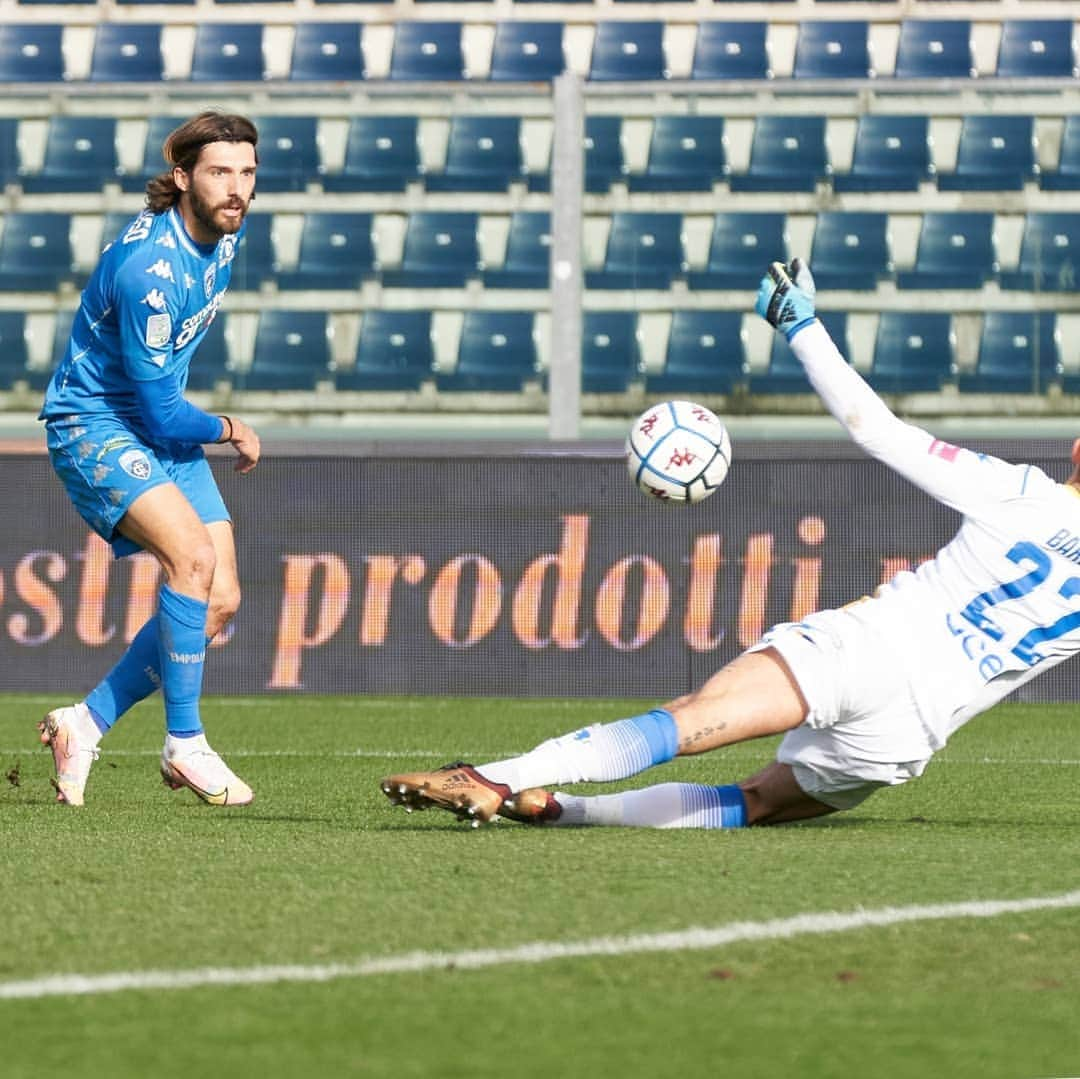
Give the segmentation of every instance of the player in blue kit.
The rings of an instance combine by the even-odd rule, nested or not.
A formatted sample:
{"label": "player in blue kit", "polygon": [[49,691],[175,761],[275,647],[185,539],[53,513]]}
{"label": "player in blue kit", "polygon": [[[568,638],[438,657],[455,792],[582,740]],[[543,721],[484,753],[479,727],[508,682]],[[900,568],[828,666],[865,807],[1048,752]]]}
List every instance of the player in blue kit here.
{"label": "player in blue kit", "polygon": [[203,731],[199,706],[206,646],[237,612],[240,596],[232,523],[201,447],[208,443],[230,443],[237,454],[236,471],[250,473],[260,458],[257,433],[237,417],[207,414],[183,398],[190,364],[224,297],[255,186],[257,130],[245,117],[204,111],[170,133],[162,149],[169,170],[147,183],[146,207],[105,250],[82,295],[67,350],[48,387],[42,411],[51,463],[79,513],[91,528],[111,544],[117,558],[143,549],[155,555],[164,572],[156,614],[141,628],[118,663],[82,702],[51,710],[39,726],[42,742],[52,748],[58,802],[80,806],[100,739],[131,706],[160,687],[164,697],[167,732],[161,760],[162,778],[173,788],[187,787],[211,805],[247,805],[254,794],[209,746]]}

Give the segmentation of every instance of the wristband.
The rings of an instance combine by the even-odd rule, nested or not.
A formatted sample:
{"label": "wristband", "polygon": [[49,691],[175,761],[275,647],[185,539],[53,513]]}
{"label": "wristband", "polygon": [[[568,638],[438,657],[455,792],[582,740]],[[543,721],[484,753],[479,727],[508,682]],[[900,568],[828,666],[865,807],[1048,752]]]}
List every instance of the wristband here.
{"label": "wristband", "polygon": [[[218,438],[217,443],[222,444],[230,443],[233,438],[233,424],[231,418],[225,414],[218,417],[222,422],[222,435]],[[225,434],[227,424],[227,435]]]}

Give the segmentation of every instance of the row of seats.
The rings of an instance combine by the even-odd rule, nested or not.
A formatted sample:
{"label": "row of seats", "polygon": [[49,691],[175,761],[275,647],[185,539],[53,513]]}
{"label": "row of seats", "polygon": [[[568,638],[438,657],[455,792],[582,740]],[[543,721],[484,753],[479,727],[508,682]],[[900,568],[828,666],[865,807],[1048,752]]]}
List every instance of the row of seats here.
{"label": "row of seats", "polygon": [[[417,211],[392,220],[404,226],[400,258],[379,257],[375,214],[315,212],[303,216],[295,264],[287,264],[277,255],[273,214],[250,214],[233,273],[233,289],[250,291],[270,282],[285,290],[355,289],[370,278],[387,287],[459,288],[476,279],[489,288],[545,288],[549,285],[550,215],[542,211],[517,211],[510,215],[501,259],[488,265],[482,256],[481,217],[478,213]],[[1080,282],[1080,213],[1031,212],[1024,217],[1017,266],[1001,267],[996,250],[994,214],[980,211],[924,212],[913,264],[897,269],[891,251],[887,213],[823,211],[812,218],[813,234],[808,251],[820,289],[872,290],[888,279],[902,289],[980,289],[991,280],[1004,289],[1075,292]],[[585,267],[585,286],[592,289],[666,289],[681,279],[692,289],[753,289],[768,261],[789,256],[789,219],[783,213],[731,212],[714,214],[705,265],[691,266],[687,260],[683,214],[620,211],[597,221],[608,225],[602,261]],[[82,285],[90,266],[74,260],[71,215],[46,212],[18,212],[4,215],[0,235],[0,291],[52,291],[64,283]],[[101,238],[107,243],[131,220],[128,213],[110,213],[102,218]]]}
{"label": "row of seats", "polygon": [[[619,182],[632,191],[709,191],[721,183],[738,192],[812,192],[829,183],[835,191],[914,191],[931,182],[941,191],[1010,191],[1037,181],[1045,190],[1080,190],[1080,114],[1064,118],[1056,167],[1041,167],[1033,115],[973,114],[961,120],[955,164],[939,170],[927,115],[866,114],[858,119],[850,168],[836,172],[830,159],[827,117],[820,115],[763,115],[754,120],[746,169],[731,171],[725,118],[717,115],[660,116],[653,119],[645,167],[633,172],[627,162],[623,117],[591,114],[585,121],[584,184],[589,193],[603,193]],[[349,121],[341,169],[327,170],[317,116],[255,117],[260,130],[258,188],[262,192],[301,191],[314,184],[329,192],[402,191],[411,183],[422,183],[428,191],[505,192],[516,182],[533,191],[550,191],[550,125],[542,147],[532,148],[527,140],[543,137],[533,128],[530,136],[519,116],[457,115],[451,118],[442,166],[429,168],[425,160],[420,117],[408,115],[364,115]],[[24,193],[99,192],[109,183],[135,193],[164,168],[160,147],[183,117],[154,116],[148,122],[141,167],[128,173],[120,163],[115,118],[59,115],[50,118],[40,168],[23,162],[17,118],[0,118],[0,184],[17,184]]]}
{"label": "row of seats", "polygon": [[[865,20],[806,20],[799,25],[791,74],[798,79],[969,78],[977,74],[970,19],[903,19],[893,55],[884,57],[871,47],[871,25]],[[395,24],[387,75],[393,80],[457,81],[476,76],[493,80],[546,81],[568,68],[563,22],[498,21],[488,56],[468,61],[463,44],[465,24],[455,21],[402,21]],[[666,44],[664,22],[605,20],[597,22],[585,73],[593,81],[664,80],[681,69],[675,44]],[[1079,72],[1073,19],[1007,19],[1002,22],[995,74],[1003,78],[1075,78]],[[762,21],[707,21],[697,27],[689,73],[691,79],[766,79],[775,76],[769,45],[770,26]],[[262,81],[273,76],[264,45],[264,25],[255,22],[228,24],[206,22],[196,25],[192,61],[185,77],[194,81]],[[364,24],[342,22],[298,22],[287,69],[290,80],[355,81],[368,77]],[[88,75],[91,81],[157,81],[173,74],[162,46],[163,25],[154,23],[101,23],[96,30]],[[60,81],[70,77],[63,48],[64,27],[58,24],[0,25],[0,81]]]}
{"label": "row of seats", "polygon": [[[374,310],[363,313],[353,363],[338,369],[332,358],[331,324],[323,311],[278,310],[261,312],[249,362],[239,367],[230,351],[227,314],[219,314],[191,366],[189,390],[214,391],[223,382],[244,391],[311,391],[328,387],[356,391],[416,390],[431,380],[440,391],[520,392],[527,381],[545,382],[547,366],[538,343],[537,313],[526,311],[467,311],[464,316],[452,371],[438,371],[430,310]],[[742,313],[727,311],[679,310],[672,313],[661,369],[646,372],[635,312],[588,311],[583,314],[582,388],[585,392],[620,393],[642,379],[648,392],[718,394],[812,393],[802,368],[781,336],[775,335],[767,367],[751,372],[745,345]],[[1055,315],[1024,312],[989,312],[984,314],[975,369],[958,373],[950,315],[937,313],[888,311],[879,317],[868,380],[878,391],[892,393],[937,392],[948,383],[967,393],[1040,393],[1056,383],[1066,392],[1080,392],[1080,373],[1062,373]],[[9,389],[21,381],[40,391],[49,372],[29,367],[24,314],[0,311],[0,389]],[[820,316],[843,351],[847,352],[847,315],[825,311]],[[70,312],[56,318],[54,356],[63,353],[71,318]]]}

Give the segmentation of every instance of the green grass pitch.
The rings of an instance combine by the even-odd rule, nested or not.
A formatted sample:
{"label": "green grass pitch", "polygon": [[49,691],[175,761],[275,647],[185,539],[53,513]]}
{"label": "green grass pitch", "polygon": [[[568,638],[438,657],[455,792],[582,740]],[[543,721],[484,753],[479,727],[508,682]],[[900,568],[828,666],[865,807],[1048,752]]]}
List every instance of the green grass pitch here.
{"label": "green grass pitch", "polygon": [[[203,711],[211,741],[257,791],[252,807],[219,811],[161,785],[155,764],[162,738],[160,705],[141,705],[105,742],[81,811],[53,804],[48,751],[36,744],[35,724],[52,700],[7,695],[0,717],[0,830],[4,853],[0,931],[0,1074],[9,1079],[67,1074],[83,1077],[258,1076],[651,1077],[961,1077],[1029,1079],[1080,1075],[1080,906],[981,918],[929,919],[687,949],[514,961],[510,950],[538,942],[562,945],[820,914],[1063,895],[1080,889],[1080,720],[1073,706],[1003,706],[963,729],[918,782],[876,795],[854,812],[800,825],[729,832],[530,829],[507,822],[474,830],[437,811],[409,815],[384,803],[377,780],[390,771],[510,754],[577,725],[634,713],[641,702],[336,698],[208,699]],[[167,983],[204,967],[243,971],[281,965],[301,968],[301,980],[5,998],[2,986],[62,975],[127,975],[159,970]],[[771,741],[664,765],[628,785],[672,778],[721,784],[742,777],[771,757]],[[485,950],[501,960],[475,968],[425,964],[425,954]],[[334,966],[415,954],[422,958],[413,972],[366,967],[332,978]]]}

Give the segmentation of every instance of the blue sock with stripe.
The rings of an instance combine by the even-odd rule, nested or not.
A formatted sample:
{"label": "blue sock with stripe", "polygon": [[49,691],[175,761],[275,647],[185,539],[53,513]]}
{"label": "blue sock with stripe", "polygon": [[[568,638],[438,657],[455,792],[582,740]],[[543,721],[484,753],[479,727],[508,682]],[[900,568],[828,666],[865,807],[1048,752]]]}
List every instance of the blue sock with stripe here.
{"label": "blue sock with stripe", "polygon": [[121,658],[107,675],[84,699],[96,724],[103,734],[107,732],[124,713],[161,686],[157,616],[148,620],[136,635]]}
{"label": "blue sock with stripe", "polygon": [[167,731],[173,737],[192,737],[203,732],[199,708],[206,644],[205,630],[208,608],[207,602],[178,593],[165,583],[159,591],[159,607],[157,617],[161,679],[165,705]]}

